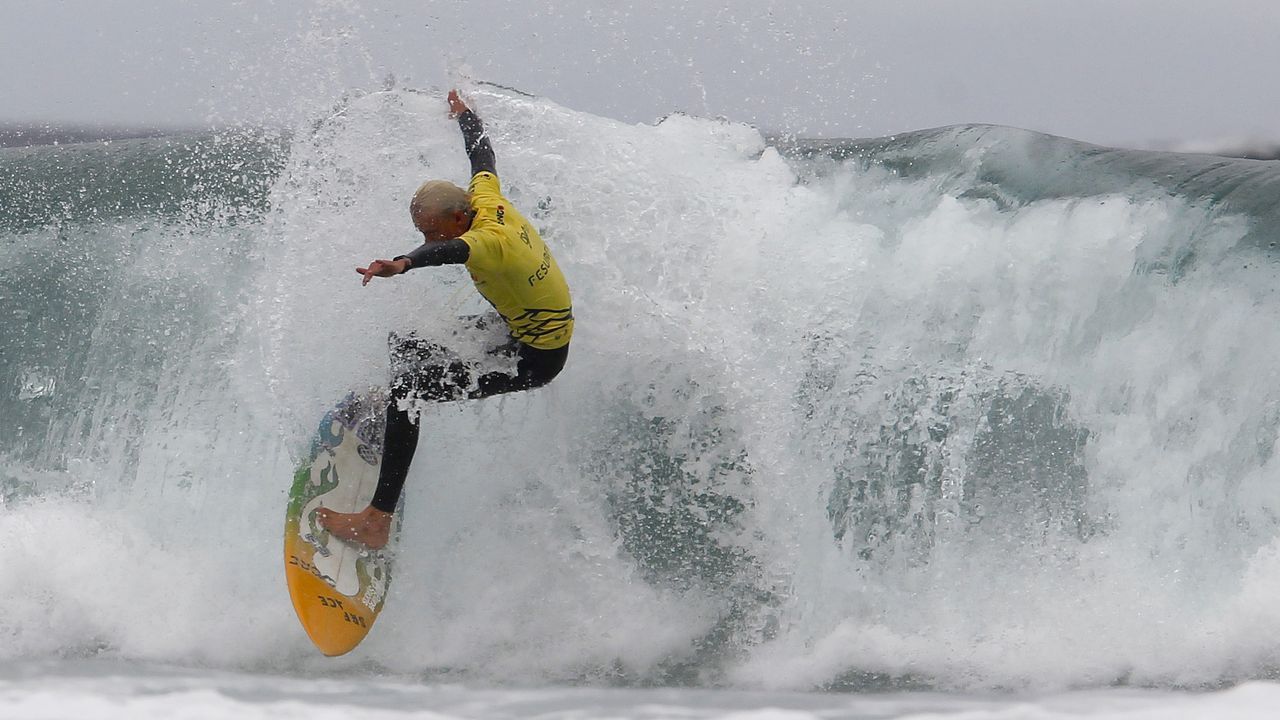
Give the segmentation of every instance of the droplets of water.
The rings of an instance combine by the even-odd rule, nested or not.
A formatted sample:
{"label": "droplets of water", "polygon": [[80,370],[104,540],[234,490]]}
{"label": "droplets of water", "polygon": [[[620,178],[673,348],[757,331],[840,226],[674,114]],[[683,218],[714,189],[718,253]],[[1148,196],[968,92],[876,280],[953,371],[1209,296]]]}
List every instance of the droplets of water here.
{"label": "droplets of water", "polygon": [[20,401],[31,401],[43,398],[51,398],[55,393],[57,386],[56,375],[50,370],[46,368],[30,368],[22,373],[17,396]]}

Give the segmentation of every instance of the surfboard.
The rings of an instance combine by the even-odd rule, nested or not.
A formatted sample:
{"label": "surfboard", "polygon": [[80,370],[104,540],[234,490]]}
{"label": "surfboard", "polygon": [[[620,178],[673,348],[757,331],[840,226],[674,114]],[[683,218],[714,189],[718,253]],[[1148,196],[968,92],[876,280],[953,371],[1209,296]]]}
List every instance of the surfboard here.
{"label": "surfboard", "polygon": [[352,392],[323,417],[307,454],[294,473],[286,515],[284,546],[285,572],[293,607],[306,633],[318,649],[329,657],[350,652],[366,637],[382,609],[390,583],[394,552],[402,514],[398,508],[389,544],[376,551],[335,538],[317,525],[316,510],[322,506],[339,512],[355,512],[367,506],[373,497],[381,464],[387,396],[385,390],[372,389],[361,393]]}

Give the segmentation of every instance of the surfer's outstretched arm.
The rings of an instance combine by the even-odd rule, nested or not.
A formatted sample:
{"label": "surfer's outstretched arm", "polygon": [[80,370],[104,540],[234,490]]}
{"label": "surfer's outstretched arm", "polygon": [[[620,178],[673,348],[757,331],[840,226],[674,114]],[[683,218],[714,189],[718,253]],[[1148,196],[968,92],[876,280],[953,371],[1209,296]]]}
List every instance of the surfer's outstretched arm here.
{"label": "surfer's outstretched arm", "polygon": [[466,242],[457,237],[450,240],[423,244],[406,254],[400,255],[391,260],[375,260],[366,268],[357,268],[357,272],[364,276],[363,284],[367,285],[371,277],[390,277],[404,273],[413,268],[466,263],[470,254],[470,249]]}
{"label": "surfer's outstretched arm", "polygon": [[421,267],[465,263],[469,257],[470,249],[467,243],[458,237],[449,240],[421,245],[405,255],[398,256],[396,260],[407,259],[409,263],[405,270]]}
{"label": "surfer's outstretched arm", "polygon": [[456,90],[451,90],[448,95],[450,114],[457,119],[464,138],[464,147],[470,160],[472,177],[481,172],[489,172],[496,175],[496,160],[488,136],[480,119],[461,99]]}
{"label": "surfer's outstretched arm", "polygon": [[393,277],[414,268],[450,264],[463,264],[469,259],[470,249],[466,242],[457,237],[449,240],[422,244],[407,254],[397,256],[390,260],[379,259],[372,262],[366,267],[356,267],[357,272],[363,276],[363,284],[367,285],[373,277]]}

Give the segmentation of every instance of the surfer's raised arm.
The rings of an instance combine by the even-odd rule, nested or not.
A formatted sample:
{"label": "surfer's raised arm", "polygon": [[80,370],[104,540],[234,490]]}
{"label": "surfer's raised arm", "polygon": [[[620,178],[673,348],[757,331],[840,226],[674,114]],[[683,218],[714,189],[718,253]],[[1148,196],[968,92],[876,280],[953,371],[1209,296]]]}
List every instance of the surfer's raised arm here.
{"label": "surfer's raised arm", "polygon": [[489,172],[496,175],[495,156],[481,120],[461,99],[456,90],[451,90],[447,96],[451,116],[457,119],[464,138],[464,146],[471,163],[471,173],[473,177],[479,172]]}

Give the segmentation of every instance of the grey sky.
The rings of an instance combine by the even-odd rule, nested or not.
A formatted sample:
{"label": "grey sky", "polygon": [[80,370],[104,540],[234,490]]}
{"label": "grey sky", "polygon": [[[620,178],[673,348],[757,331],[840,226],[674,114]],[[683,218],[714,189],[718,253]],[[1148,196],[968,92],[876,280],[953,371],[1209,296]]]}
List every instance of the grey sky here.
{"label": "grey sky", "polygon": [[869,2],[826,0],[624,0],[616,3],[550,0],[223,1],[199,0],[0,0],[0,121],[160,124],[254,121],[293,123],[334,104],[345,89],[376,89],[390,72],[411,86],[444,86],[462,73],[541,94],[569,107],[628,121],[649,122],[674,109],[724,117],[806,135],[867,136],[956,123],[987,122],[1024,127],[1101,143],[1141,145],[1168,140],[1240,137],[1280,139],[1280,93],[1274,92],[1274,71],[1280,64],[1280,3],[1270,0],[910,0]]}

